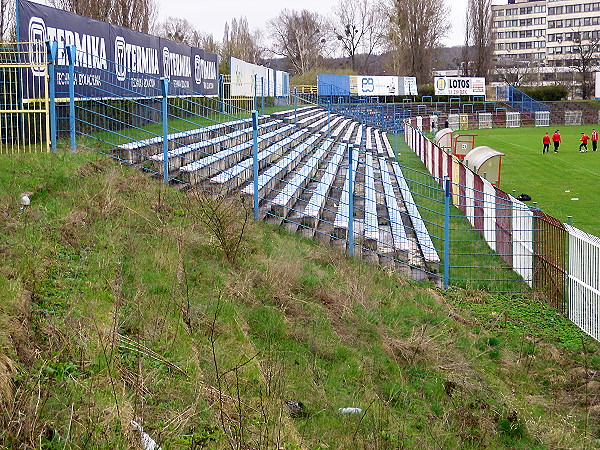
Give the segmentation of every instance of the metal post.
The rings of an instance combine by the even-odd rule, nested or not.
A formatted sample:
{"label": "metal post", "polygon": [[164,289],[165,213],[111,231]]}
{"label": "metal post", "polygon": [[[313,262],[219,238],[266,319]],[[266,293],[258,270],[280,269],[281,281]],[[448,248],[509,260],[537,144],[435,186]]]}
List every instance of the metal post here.
{"label": "metal post", "polygon": [[57,56],[58,44],[55,40],[51,42],[47,40],[46,42],[46,46],[48,57],[48,63],[49,79],[48,83],[49,91],[49,98],[50,132],[51,148],[52,152],[56,152],[57,128],[55,93],[55,64]]}
{"label": "metal post", "polygon": [[254,74],[254,104],[252,109],[254,110],[257,106],[257,74]]}
{"label": "metal post", "polygon": [[169,182],[169,178],[168,137],[168,91],[169,81],[167,77],[161,78],[162,110],[162,127],[163,149],[163,174],[164,182],[167,183]]}
{"label": "metal post", "polygon": [[75,105],[74,101],[75,91],[75,85],[74,66],[76,59],[76,54],[77,50],[75,45],[67,46],[67,53],[69,65],[69,123],[70,145],[72,153],[76,151],[76,143],[75,120]]}
{"label": "metal post", "polygon": [[451,183],[448,177],[445,175],[445,211],[444,215],[445,219],[444,230],[444,279],[443,281],[444,285],[444,289],[447,289],[449,284],[450,253],[450,212],[451,190]]}
{"label": "metal post", "polygon": [[254,220],[258,222],[259,216],[259,207],[258,184],[258,118],[258,113],[255,109],[252,112],[253,144],[253,204]]}
{"label": "metal post", "polygon": [[348,144],[347,144],[349,159],[348,167],[349,189],[349,207],[348,230],[349,248],[349,252],[350,256],[354,256],[354,202],[353,195],[354,189],[353,156],[353,146]]}
{"label": "metal post", "polygon": [[366,151],[365,133],[366,125],[366,120],[363,124],[363,125],[361,128],[361,138],[359,150]]}
{"label": "metal post", "polygon": [[[20,2],[19,0],[15,0],[15,23],[16,27],[15,32],[16,30],[16,41],[21,42],[22,42],[20,38],[20,15],[19,11],[20,9]],[[18,63],[22,62],[19,53],[18,54]],[[21,51],[21,47],[18,46],[17,49]]]}
{"label": "metal post", "polygon": [[264,117],[264,101],[265,97],[264,90],[264,77],[261,77],[261,107],[262,113],[261,113]]}
{"label": "metal post", "polygon": [[330,139],[330,134],[331,112],[331,102],[332,101],[328,100],[328,125],[327,134],[327,138]]}
{"label": "metal post", "polygon": [[218,101],[219,108],[219,112],[222,113],[224,112],[224,94],[225,96],[224,87],[224,78],[223,74],[219,74],[219,79],[218,83],[219,89],[219,103]]}
{"label": "metal post", "polygon": [[294,93],[294,124],[298,123],[297,122],[297,89],[295,86],[293,91]]}

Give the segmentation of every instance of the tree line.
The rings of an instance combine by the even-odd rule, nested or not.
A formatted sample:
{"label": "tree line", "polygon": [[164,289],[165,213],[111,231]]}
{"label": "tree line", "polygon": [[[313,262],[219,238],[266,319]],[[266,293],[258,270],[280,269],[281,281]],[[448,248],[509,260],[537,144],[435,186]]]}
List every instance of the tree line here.
{"label": "tree line", "polygon": [[[421,82],[430,82],[434,58],[450,28],[447,0],[339,0],[328,17],[307,10],[284,9],[268,21],[264,29],[251,30],[245,16],[233,18],[225,24],[222,40],[218,40],[184,18],[169,17],[163,22],[157,21],[157,0],[49,0],[50,5],[79,14],[202,48],[221,56],[221,72],[228,73],[230,56],[236,57],[252,63],[261,64],[267,59],[284,58],[286,69],[293,74],[301,74],[325,67],[327,59],[346,58],[348,68],[354,72],[369,73],[374,59],[378,59],[377,68],[381,71],[415,77]],[[491,0],[468,0],[469,5],[466,17],[468,25],[461,65],[465,68],[464,75],[487,76],[491,67]],[[0,0],[0,32],[5,41],[14,36],[14,1]]]}

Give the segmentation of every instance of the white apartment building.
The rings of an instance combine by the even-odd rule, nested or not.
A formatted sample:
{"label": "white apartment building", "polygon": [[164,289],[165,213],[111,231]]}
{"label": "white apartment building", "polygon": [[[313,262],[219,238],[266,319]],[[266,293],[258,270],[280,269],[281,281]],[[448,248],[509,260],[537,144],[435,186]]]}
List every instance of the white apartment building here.
{"label": "white apartment building", "polygon": [[[581,53],[586,54],[587,49],[600,47],[600,1],[582,0],[509,0],[507,5],[492,5],[493,17],[494,60],[498,68],[497,78],[493,81],[518,81],[522,84],[551,84],[559,82],[563,84],[575,84],[581,63]],[[599,53],[595,52],[591,61],[591,73],[597,70]]]}

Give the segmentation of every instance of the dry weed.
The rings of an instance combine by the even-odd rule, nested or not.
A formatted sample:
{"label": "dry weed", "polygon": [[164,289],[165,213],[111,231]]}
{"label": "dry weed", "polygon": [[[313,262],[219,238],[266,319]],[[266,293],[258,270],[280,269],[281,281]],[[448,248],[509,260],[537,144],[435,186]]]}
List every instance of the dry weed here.
{"label": "dry weed", "polygon": [[0,404],[8,404],[14,394],[14,387],[13,378],[16,372],[15,363],[7,356],[3,354],[0,354]]}

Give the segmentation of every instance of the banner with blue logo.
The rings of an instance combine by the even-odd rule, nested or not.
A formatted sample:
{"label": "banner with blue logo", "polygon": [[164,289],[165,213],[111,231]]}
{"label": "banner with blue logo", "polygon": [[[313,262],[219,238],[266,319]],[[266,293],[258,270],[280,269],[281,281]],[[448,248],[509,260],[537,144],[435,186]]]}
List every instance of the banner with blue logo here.
{"label": "banner with blue logo", "polygon": [[[93,98],[159,96],[160,88],[157,78],[166,76],[170,82],[169,95],[199,95],[214,96],[218,94],[218,56],[200,49],[54,8],[24,0],[18,0],[18,41],[23,42],[35,42],[56,41],[58,49],[55,68],[56,78],[55,89],[58,97],[67,96],[69,79],[68,70],[67,47],[73,45],[77,47],[75,83],[75,97]],[[23,76],[29,78],[45,76],[45,71],[27,69]],[[24,99],[41,98],[45,93],[27,91],[22,93]],[[34,83],[23,83],[23,87],[38,85]],[[29,58],[37,58],[36,53],[32,51]]]}
{"label": "banner with blue logo", "polygon": [[318,91],[319,95],[332,96],[393,96],[418,95],[416,77],[382,76],[342,75],[318,74]]}

